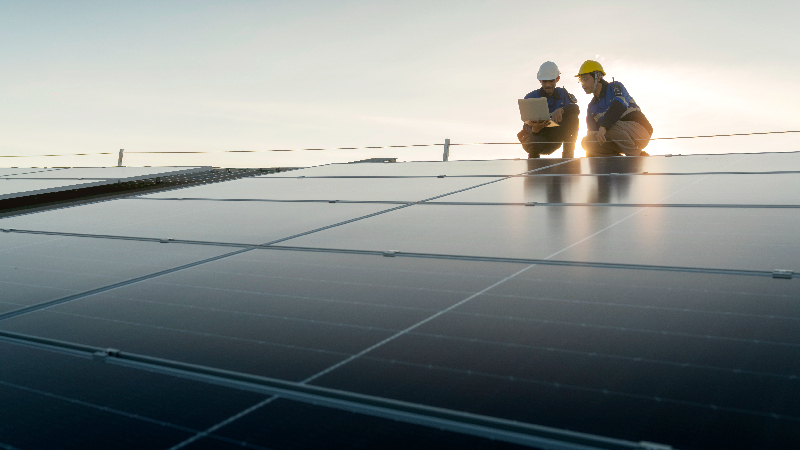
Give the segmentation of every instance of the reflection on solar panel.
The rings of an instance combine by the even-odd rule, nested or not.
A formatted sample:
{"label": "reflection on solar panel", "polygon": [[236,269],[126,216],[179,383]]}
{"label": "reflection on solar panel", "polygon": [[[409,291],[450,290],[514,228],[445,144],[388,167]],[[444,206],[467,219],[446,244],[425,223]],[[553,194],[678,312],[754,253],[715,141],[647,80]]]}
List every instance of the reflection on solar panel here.
{"label": "reflection on solar panel", "polygon": [[0,169],[0,199],[7,199],[105,185],[114,183],[140,180],[164,176],[169,176],[194,173],[211,170],[211,167],[107,167],[105,168],[6,168]]}
{"label": "reflection on solar panel", "polygon": [[800,153],[561,160],[331,165],[1,218],[0,240],[0,448],[342,448],[732,449],[791,449],[800,438]]}

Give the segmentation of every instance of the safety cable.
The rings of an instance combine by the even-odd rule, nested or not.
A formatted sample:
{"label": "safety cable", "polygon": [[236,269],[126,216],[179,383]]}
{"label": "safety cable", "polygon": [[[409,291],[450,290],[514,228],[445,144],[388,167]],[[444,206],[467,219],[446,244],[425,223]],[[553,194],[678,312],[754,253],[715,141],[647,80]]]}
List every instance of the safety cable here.
{"label": "safety cable", "polygon": [[[315,151],[346,150],[381,149],[443,146],[446,143],[434,143],[430,144],[421,144],[399,145],[352,147],[324,148],[278,149],[252,150],[230,150],[208,151],[125,151],[125,154],[199,154],[226,153],[245,153],[278,152]],[[689,136],[667,137],[650,138],[648,141],[705,138],[728,137],[777,134],[800,133],[800,130],[792,130],[788,131],[778,131],[724,134]],[[106,155],[116,155],[117,151],[96,153],[55,154],[35,155],[0,155],[0,158],[46,157],[81,156]],[[520,142],[481,142],[477,143],[450,143],[449,146],[492,145],[520,145]],[[544,144],[555,143],[562,143],[563,141],[551,142],[537,141],[536,143]],[[607,140],[607,142],[622,142],[617,140]]]}

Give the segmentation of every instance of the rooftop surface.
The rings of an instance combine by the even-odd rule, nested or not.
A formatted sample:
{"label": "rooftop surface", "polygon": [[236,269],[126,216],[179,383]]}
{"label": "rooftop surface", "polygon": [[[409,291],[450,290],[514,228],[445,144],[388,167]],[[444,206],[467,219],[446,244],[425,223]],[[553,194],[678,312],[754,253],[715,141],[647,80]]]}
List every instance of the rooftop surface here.
{"label": "rooftop surface", "polygon": [[800,152],[720,155],[398,163],[336,164],[114,198],[0,218],[0,415],[0,448],[107,448],[421,448],[664,449],[793,449],[800,438]]}

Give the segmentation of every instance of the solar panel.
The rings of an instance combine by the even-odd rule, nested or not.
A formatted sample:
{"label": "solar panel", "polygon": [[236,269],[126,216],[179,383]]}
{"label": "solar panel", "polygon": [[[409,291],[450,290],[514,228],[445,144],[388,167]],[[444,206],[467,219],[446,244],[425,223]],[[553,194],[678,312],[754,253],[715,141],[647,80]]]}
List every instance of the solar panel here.
{"label": "solar panel", "polygon": [[800,246],[795,230],[800,229],[800,213],[797,209],[695,208],[657,208],[641,209],[588,206],[489,206],[428,205],[398,210],[389,215],[375,216],[342,228],[337,227],[285,241],[281,245],[375,251],[396,250],[401,252],[497,258],[543,259],[552,257],[561,260],[600,263],[625,263],[751,270],[798,269]]}
{"label": "solar panel", "polygon": [[0,313],[5,312],[97,288],[184,264],[230,252],[230,248],[191,245],[173,244],[168,247],[158,243],[116,240],[92,239],[64,236],[3,233],[0,239],[0,290],[4,293],[0,297]]}
{"label": "solar panel", "polygon": [[[19,361],[0,369],[0,387],[19,409],[11,409],[15,432],[0,435],[0,444],[17,448],[46,447],[47,436],[31,436],[40,422],[30,418],[39,391],[114,409],[173,424],[151,432],[153,422],[109,419],[80,411],[68,413],[104,424],[103,431],[125,427],[125,445],[156,448],[228,448],[411,447],[609,449],[793,448],[800,437],[800,334],[800,293],[795,272],[800,272],[800,209],[797,197],[800,153],[563,160],[338,164],[46,211],[0,219],[0,283],[15,298],[0,300],[0,352],[59,354],[26,367]],[[170,406],[158,415],[147,409],[150,391],[172,387],[178,380],[191,380],[190,392],[208,392],[222,406],[208,413],[183,400],[184,390],[174,389],[175,402],[195,411],[196,422],[180,421]],[[96,394],[100,372],[113,365],[129,391],[142,383],[153,384],[142,398],[107,389],[108,402]],[[73,420],[51,437],[79,448],[87,434],[113,447],[119,441]],[[89,374],[86,385],[72,390],[38,382],[63,368],[62,358]],[[59,411],[58,401],[48,399],[47,411]]]}
{"label": "solar panel", "polygon": [[105,185],[120,182],[125,182],[153,178],[161,176],[168,176],[201,172],[210,170],[210,167],[109,167],[105,168],[65,168],[43,169],[3,169],[0,174],[0,199],[7,199]]}
{"label": "solar panel", "polygon": [[795,174],[749,174],[745,175],[723,174],[682,175],[602,174],[583,176],[543,176],[537,175],[518,177],[477,189],[473,189],[434,200],[441,203],[466,202],[489,203],[495,202],[510,203],[560,203],[678,205],[786,205],[800,207],[794,194],[800,189],[800,178]]}
{"label": "solar panel", "polygon": [[[478,267],[457,261],[442,263],[433,261],[421,265],[413,261],[372,256],[261,251],[240,254],[217,261],[2,321],[0,327],[12,331],[45,336],[94,346],[124,348],[137,353],[295,381],[300,381],[371,345],[480,290],[488,282],[496,282],[518,270],[515,265],[499,265],[486,274]],[[206,350],[198,353],[198,344]]]}
{"label": "solar panel", "polygon": [[387,205],[345,204],[272,203],[268,205],[242,202],[188,201],[146,201],[131,199],[119,200],[43,212],[37,215],[18,216],[0,220],[0,227],[27,230],[69,233],[84,233],[143,238],[152,240],[175,239],[243,244],[262,244],[340,222],[379,212],[386,209]]}
{"label": "solar panel", "polygon": [[211,426],[264,399],[262,395],[110,364],[105,364],[66,353],[59,353],[0,341],[0,352],[3,356],[3,363],[0,367],[0,411],[4,419],[0,425],[0,440],[5,448],[142,448],[145,442],[155,448],[166,448]]}

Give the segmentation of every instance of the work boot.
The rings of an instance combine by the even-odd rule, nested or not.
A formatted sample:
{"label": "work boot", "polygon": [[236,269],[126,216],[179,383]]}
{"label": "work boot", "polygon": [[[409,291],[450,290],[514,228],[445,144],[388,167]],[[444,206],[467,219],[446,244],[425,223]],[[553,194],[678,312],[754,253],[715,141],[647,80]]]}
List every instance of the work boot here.
{"label": "work boot", "polygon": [[575,143],[569,143],[565,142],[563,145],[562,152],[562,158],[574,158],[574,155]]}

